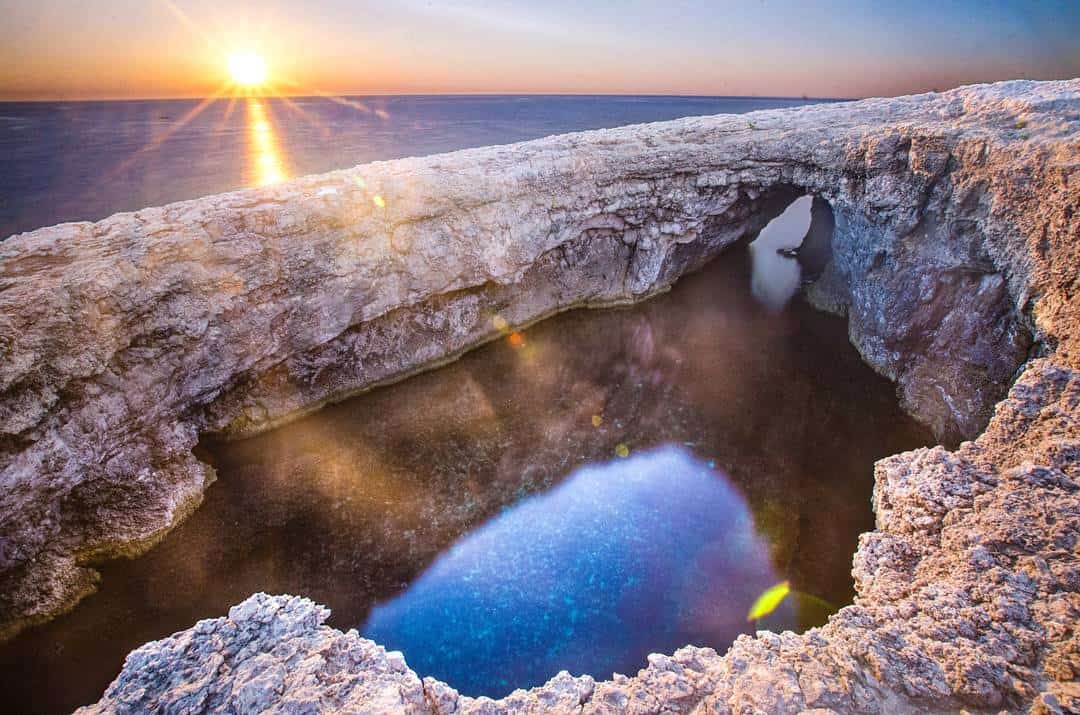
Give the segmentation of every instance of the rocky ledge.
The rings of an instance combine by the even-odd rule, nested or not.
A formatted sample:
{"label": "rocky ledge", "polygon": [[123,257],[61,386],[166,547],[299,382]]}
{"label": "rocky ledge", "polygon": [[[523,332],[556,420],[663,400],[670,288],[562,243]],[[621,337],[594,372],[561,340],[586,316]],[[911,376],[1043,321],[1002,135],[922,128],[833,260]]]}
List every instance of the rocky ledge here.
{"label": "rocky ledge", "polygon": [[250,190],[26,233],[0,243],[0,631],[7,635],[70,607],[95,586],[93,563],[146,550],[199,503],[213,471],[191,453],[201,433],[237,436],[261,431],[343,397],[445,362],[498,334],[495,314],[517,326],[572,307],[635,301],[655,293],[756,229],[780,200],[808,191],[828,201],[835,218],[831,259],[808,295],[816,305],[848,316],[850,338],[870,365],[896,382],[902,404],[949,445],[890,457],[875,468],[877,531],[864,535],[854,561],[858,599],[817,630],[740,638],[726,655],[691,647],[653,659],[637,676],[601,682],[560,674],[545,686],[497,701],[459,697],[445,684],[417,678],[399,655],[321,624],[328,612],[303,598],[254,596],[228,615],[138,649],[93,711],[315,710],[444,712],[585,711],[633,712],[1033,710],[1053,712],[1080,708],[1080,247],[1075,213],[1080,199],[1080,80],[974,86],[939,94],[674,121],[375,164]]}

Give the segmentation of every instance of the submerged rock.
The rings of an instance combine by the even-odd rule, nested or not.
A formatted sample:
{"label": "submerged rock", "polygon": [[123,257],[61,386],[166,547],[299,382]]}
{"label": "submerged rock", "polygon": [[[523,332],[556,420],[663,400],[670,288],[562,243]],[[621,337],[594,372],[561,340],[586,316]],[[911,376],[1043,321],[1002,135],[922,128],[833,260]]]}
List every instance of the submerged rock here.
{"label": "submerged rock", "polygon": [[94,711],[255,711],[476,712],[534,711],[639,712],[1010,710],[1080,708],[1076,683],[1080,643],[1080,347],[1080,243],[1077,239],[1080,81],[975,86],[937,94],[755,113],[752,131],[743,117],[717,116],[553,137],[528,143],[388,162],[16,236],[0,244],[0,626],[8,634],[69,607],[94,586],[93,561],[142,552],[195,507],[213,473],[190,452],[201,432],[250,435],[354,393],[438,364],[499,334],[493,316],[515,326],[573,307],[646,298],[762,226],[777,200],[808,192],[829,201],[835,220],[829,260],[808,294],[817,306],[847,314],[851,339],[870,365],[896,382],[903,405],[950,444],[966,439],[957,450],[917,450],[878,462],[875,498],[879,530],[864,536],[853,565],[859,597],[818,630],[740,638],[726,655],[692,647],[654,658],[638,675],[603,681],[559,675],[545,686],[494,701],[460,697],[448,686],[416,677],[402,659],[357,636],[321,626],[328,612],[303,598],[256,596],[219,618],[136,650]]}

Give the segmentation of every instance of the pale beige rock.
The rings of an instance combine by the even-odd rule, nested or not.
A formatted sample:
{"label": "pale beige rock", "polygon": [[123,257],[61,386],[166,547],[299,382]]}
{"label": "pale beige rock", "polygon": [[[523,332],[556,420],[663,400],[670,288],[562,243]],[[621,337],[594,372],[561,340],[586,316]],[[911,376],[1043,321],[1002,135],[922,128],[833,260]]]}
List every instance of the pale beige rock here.
{"label": "pale beige rock", "polygon": [[1079,708],[1080,536],[1080,242],[1077,231],[1080,81],[1001,83],[927,95],[643,125],[360,167],[283,184],[23,234],[0,244],[0,583],[6,630],[52,615],[92,587],[91,560],[143,550],[197,504],[211,472],[190,454],[199,432],[253,433],[348,394],[441,362],[491,337],[494,312],[521,324],[573,306],[637,300],[663,288],[758,225],[769,200],[807,190],[829,199],[836,217],[832,262],[810,292],[815,304],[848,315],[851,339],[871,366],[897,381],[903,404],[947,441],[978,437],[951,452],[939,447],[890,457],[876,467],[878,530],[863,537],[854,565],[858,599],[818,630],[740,638],[726,655],[690,647],[652,660],[637,676],[600,682],[561,674],[546,686],[496,701],[465,698],[415,673],[368,641],[321,626],[326,611],[300,598],[255,596],[220,618],[138,649],[93,712],[163,710],[433,712],[879,712]]}

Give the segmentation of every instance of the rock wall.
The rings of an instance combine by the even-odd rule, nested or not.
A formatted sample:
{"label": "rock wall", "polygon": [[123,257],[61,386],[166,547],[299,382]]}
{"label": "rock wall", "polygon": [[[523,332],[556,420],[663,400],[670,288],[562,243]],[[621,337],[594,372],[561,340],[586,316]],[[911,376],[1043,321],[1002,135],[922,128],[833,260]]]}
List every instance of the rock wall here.
{"label": "rock wall", "polygon": [[136,651],[96,709],[130,711],[183,706],[256,712],[266,705],[450,712],[528,710],[663,711],[1005,709],[1078,707],[1079,621],[1080,352],[1076,345],[1080,254],[1076,219],[1080,80],[1048,83],[1012,82],[911,97],[674,121],[370,165],[251,190],[22,234],[0,243],[0,612],[6,634],[61,611],[94,587],[93,561],[142,551],[197,505],[212,473],[190,453],[200,433],[251,434],[355,392],[438,364],[498,334],[490,320],[496,312],[518,325],[573,307],[638,300],[664,288],[759,225],[773,199],[807,190],[829,200],[836,218],[831,261],[810,293],[815,305],[848,314],[851,339],[870,365],[896,381],[903,405],[949,444],[968,437],[957,451],[922,450],[882,460],[876,469],[878,530],[864,537],[854,562],[859,597],[820,630],[739,639],[726,656],[691,647],[653,661],[639,676],[603,682],[559,676],[546,686],[496,702],[459,698],[446,685],[421,681],[396,657],[357,637],[321,626],[325,611],[303,599],[253,597],[229,614]]}

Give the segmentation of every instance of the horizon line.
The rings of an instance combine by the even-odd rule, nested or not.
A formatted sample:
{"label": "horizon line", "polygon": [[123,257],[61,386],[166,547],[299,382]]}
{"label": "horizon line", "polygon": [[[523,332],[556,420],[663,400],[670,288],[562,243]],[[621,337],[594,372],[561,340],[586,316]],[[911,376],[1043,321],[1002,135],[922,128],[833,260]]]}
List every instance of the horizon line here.
{"label": "horizon line", "polygon": [[233,97],[215,97],[211,95],[176,95],[129,97],[82,97],[76,98],[54,97],[19,98],[0,98],[0,104],[29,103],[131,102],[200,100],[215,99],[245,99],[249,98],[266,99],[284,98],[295,99],[426,97],[599,97],[647,97],[685,99],[744,99],[767,100],[828,101],[836,102],[853,101],[871,98],[878,95],[841,97],[798,95],[739,95],[649,92],[634,93],[620,92],[383,92],[379,93],[340,93],[292,94],[286,93],[246,94]]}

